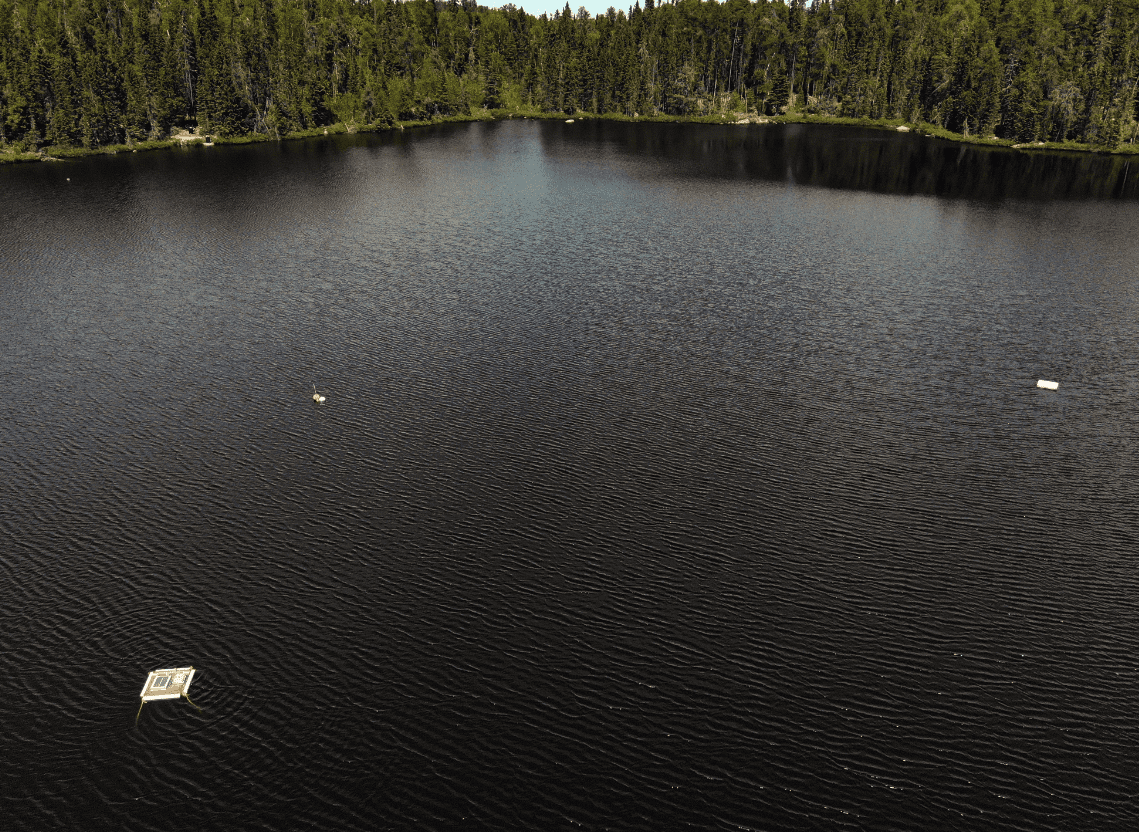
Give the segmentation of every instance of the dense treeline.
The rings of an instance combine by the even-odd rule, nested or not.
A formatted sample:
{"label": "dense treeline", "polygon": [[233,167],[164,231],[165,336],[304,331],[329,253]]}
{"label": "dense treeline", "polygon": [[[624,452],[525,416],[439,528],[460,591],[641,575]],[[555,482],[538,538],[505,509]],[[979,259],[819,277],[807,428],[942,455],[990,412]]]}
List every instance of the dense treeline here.
{"label": "dense treeline", "polygon": [[680,116],[744,110],[775,115],[790,108],[809,113],[928,122],[959,133],[1034,141],[1077,141],[1110,146],[1135,139],[1139,74],[1139,0],[819,0],[810,6],[799,0],[653,3],[592,17],[583,10],[536,18],[512,6],[488,10],[469,0],[0,0],[0,140],[10,148],[127,144],[163,138],[180,127],[197,126],[204,133],[279,135],[338,122],[372,124],[466,113],[476,108]]}

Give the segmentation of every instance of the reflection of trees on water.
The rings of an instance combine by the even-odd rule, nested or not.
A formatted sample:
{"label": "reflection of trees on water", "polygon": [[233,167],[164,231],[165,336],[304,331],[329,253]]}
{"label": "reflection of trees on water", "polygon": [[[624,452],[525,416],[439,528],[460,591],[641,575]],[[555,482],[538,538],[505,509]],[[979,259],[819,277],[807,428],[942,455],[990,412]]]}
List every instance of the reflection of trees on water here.
{"label": "reflection of trees on water", "polygon": [[709,125],[594,123],[571,132],[560,130],[558,125],[546,125],[544,139],[548,151],[556,154],[559,143],[603,140],[627,154],[670,160],[702,177],[751,178],[833,188],[989,200],[1015,199],[1042,200],[1139,198],[1139,168],[1139,160],[1108,155],[1008,149],[962,144],[916,135],[840,125]]}

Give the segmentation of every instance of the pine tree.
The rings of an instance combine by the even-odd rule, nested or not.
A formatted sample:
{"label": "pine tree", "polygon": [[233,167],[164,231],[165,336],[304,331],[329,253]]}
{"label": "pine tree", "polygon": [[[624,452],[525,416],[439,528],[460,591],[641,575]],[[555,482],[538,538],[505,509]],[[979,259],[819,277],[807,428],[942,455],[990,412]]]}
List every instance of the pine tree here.
{"label": "pine tree", "polygon": [[161,138],[178,126],[197,126],[205,132],[279,134],[336,121],[379,122],[467,112],[470,106],[537,105],[552,112],[687,113],[750,105],[775,114],[795,100],[813,112],[933,120],[955,131],[1027,141],[1046,138],[1113,145],[1139,134],[1135,100],[1139,82],[1139,6],[1106,0],[836,0],[643,2],[596,17],[573,14],[568,3],[554,16],[533,17],[516,8],[484,9],[471,0],[146,0],[0,0],[0,142],[19,147],[84,144],[91,147]]}

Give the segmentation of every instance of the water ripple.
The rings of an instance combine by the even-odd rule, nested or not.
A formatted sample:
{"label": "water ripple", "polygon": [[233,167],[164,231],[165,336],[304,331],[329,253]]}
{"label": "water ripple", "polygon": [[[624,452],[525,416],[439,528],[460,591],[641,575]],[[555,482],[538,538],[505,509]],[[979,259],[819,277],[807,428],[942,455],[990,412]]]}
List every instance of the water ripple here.
{"label": "water ripple", "polygon": [[[1125,204],[991,201],[985,188],[947,200],[881,192],[874,182],[789,187],[756,161],[730,177],[713,157],[692,161],[692,126],[644,139],[636,125],[571,136],[556,125],[509,123],[429,129],[413,137],[363,137],[68,163],[75,188],[45,190],[52,169],[0,170],[20,215],[0,237],[0,337],[6,395],[0,406],[1,711],[7,730],[0,807],[15,827],[161,828],[182,814],[201,828],[611,828],[618,829],[981,828],[1038,829],[1125,828],[1136,813],[1135,526],[1136,250]],[[189,702],[152,702],[134,722],[138,689],[150,669],[190,663],[199,669]],[[823,152],[822,132],[801,136],[807,156]],[[1055,393],[1034,388],[1037,377],[1061,380]]]}

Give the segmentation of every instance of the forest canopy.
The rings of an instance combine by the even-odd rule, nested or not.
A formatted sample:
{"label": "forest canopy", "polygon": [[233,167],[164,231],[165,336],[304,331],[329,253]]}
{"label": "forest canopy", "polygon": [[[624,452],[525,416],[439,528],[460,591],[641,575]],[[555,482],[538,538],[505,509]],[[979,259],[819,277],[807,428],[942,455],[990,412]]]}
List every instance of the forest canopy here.
{"label": "forest canopy", "polygon": [[223,136],[255,133],[276,136],[337,123],[373,125],[490,110],[689,116],[722,112],[801,113],[930,123],[957,133],[1031,141],[1075,141],[1109,147],[1135,140],[1139,49],[1139,0],[793,0],[653,2],[592,17],[583,9],[535,17],[511,5],[493,10],[460,0],[0,0],[0,142],[20,150],[51,146],[94,148],[162,139],[182,127]]}

